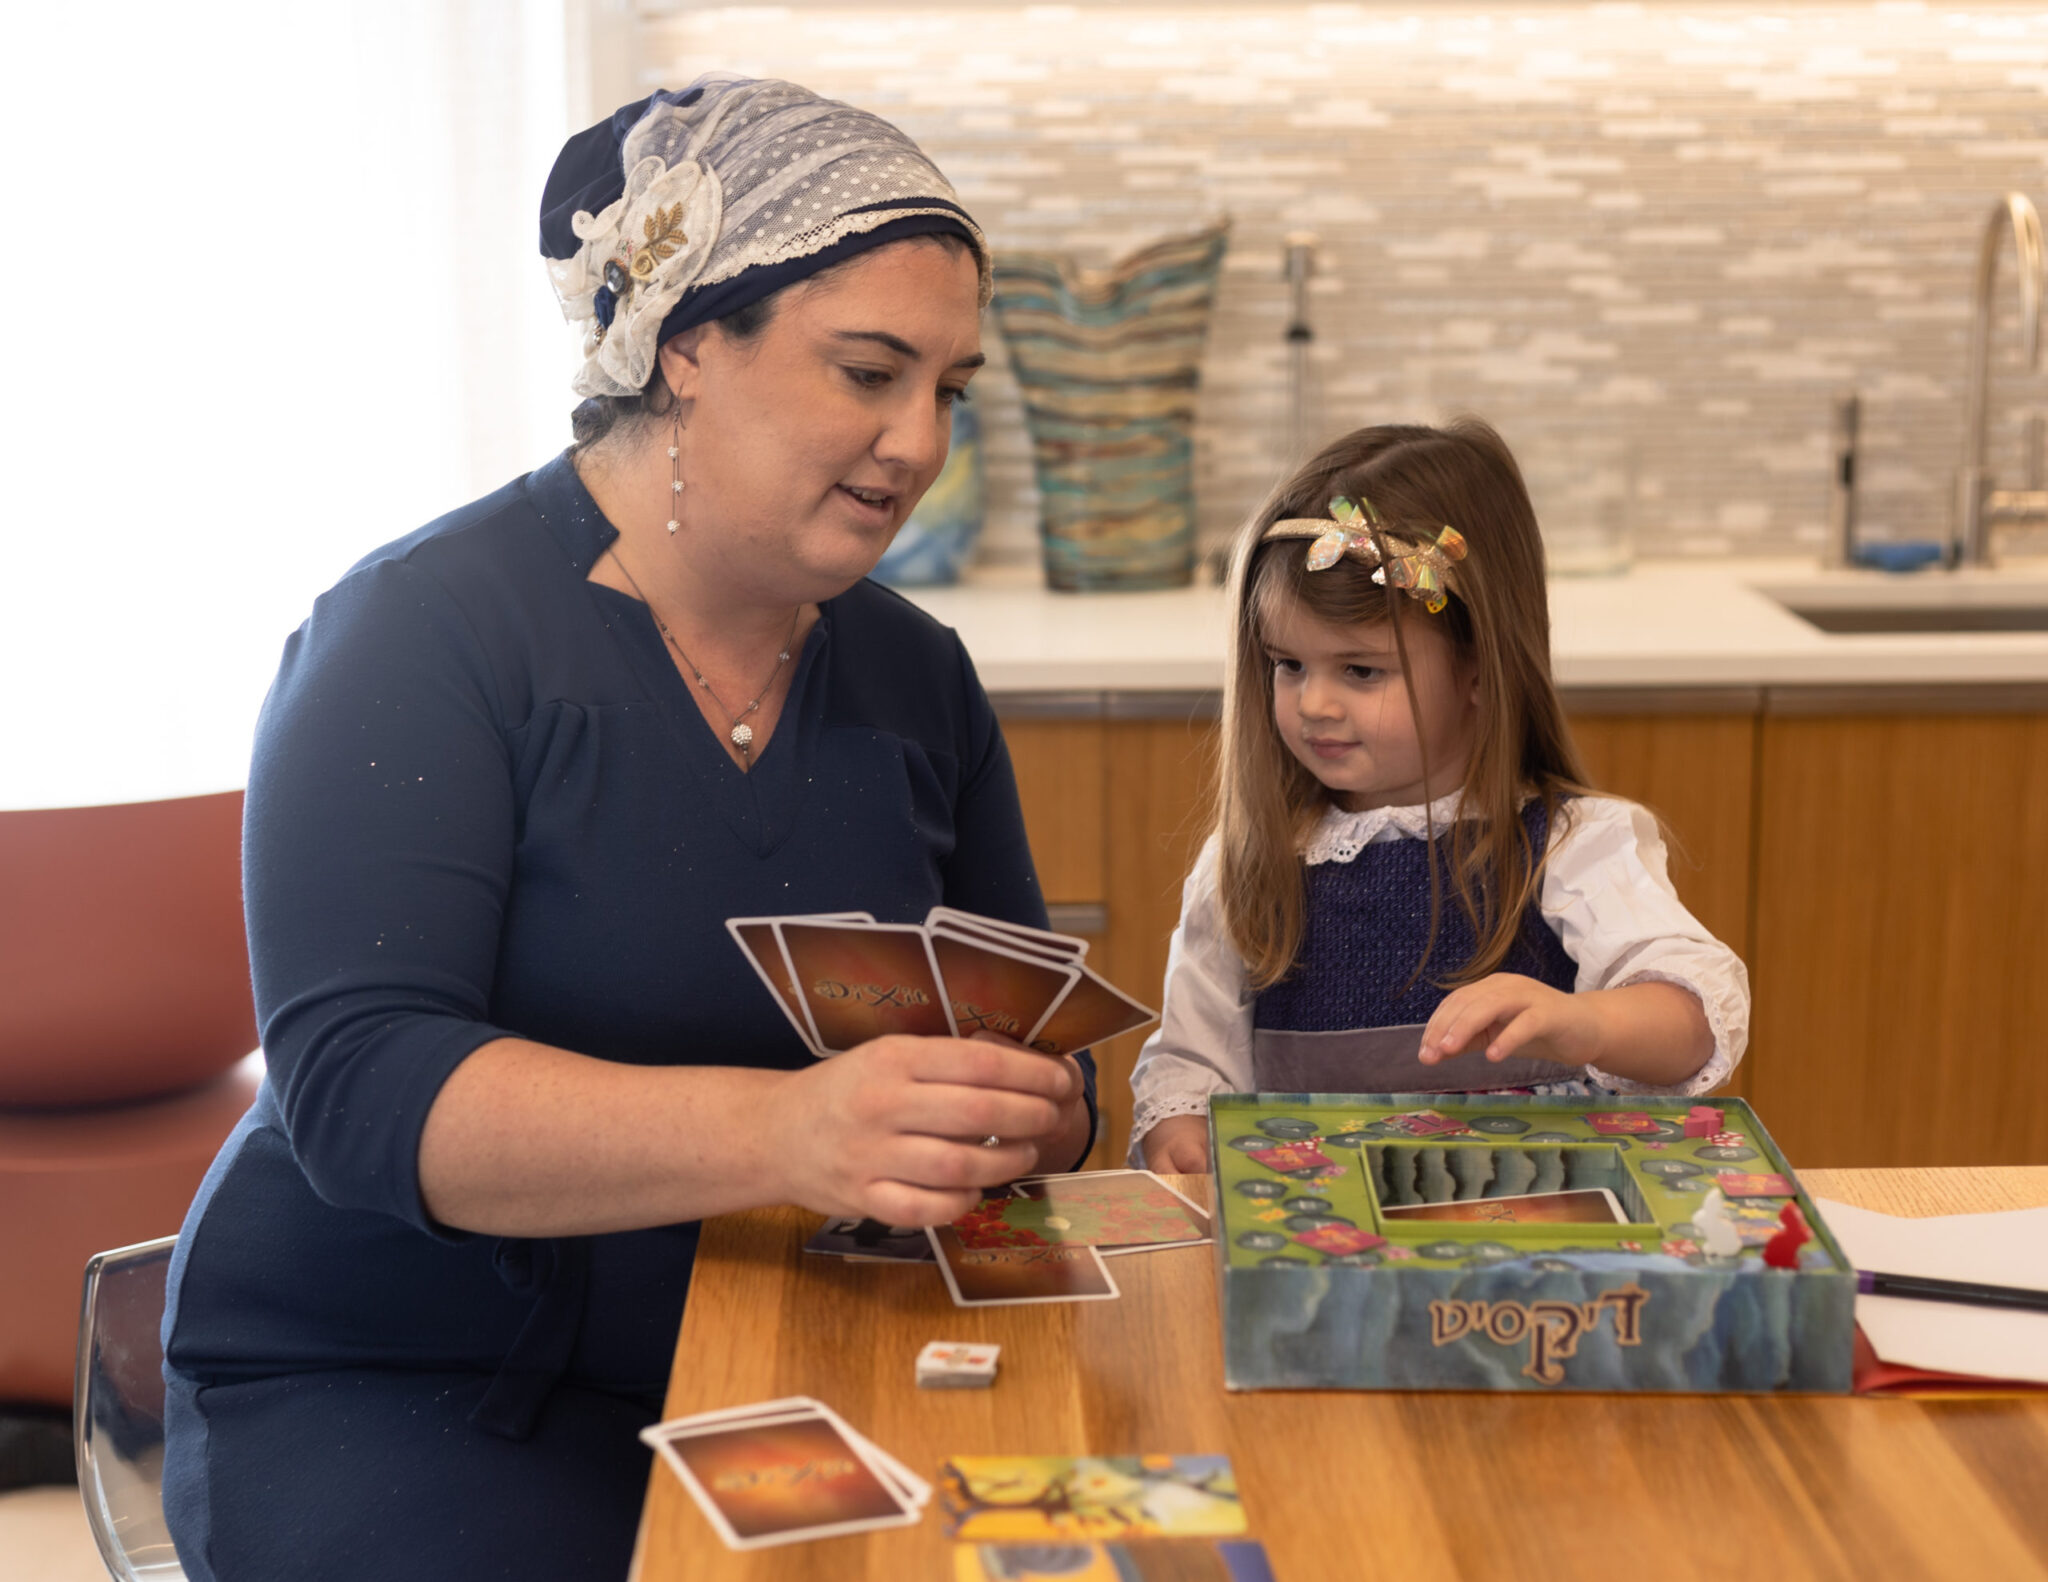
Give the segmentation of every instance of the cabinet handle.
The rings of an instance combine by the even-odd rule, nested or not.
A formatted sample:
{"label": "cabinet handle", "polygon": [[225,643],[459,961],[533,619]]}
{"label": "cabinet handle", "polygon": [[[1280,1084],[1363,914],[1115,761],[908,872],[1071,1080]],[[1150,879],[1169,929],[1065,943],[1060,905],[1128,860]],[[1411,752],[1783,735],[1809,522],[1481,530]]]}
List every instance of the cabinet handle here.
{"label": "cabinet handle", "polygon": [[1085,936],[1105,936],[1108,930],[1108,908],[1105,902],[1049,903],[1047,909],[1050,928],[1056,932]]}

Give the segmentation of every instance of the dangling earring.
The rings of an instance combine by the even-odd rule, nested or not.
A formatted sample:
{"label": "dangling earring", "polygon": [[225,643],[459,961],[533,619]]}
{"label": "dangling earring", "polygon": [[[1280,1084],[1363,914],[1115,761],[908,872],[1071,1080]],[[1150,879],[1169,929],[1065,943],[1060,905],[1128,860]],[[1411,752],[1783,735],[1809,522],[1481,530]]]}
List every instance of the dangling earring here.
{"label": "dangling earring", "polygon": [[679,499],[685,487],[680,474],[680,440],[682,429],[680,418],[681,400],[672,392],[672,433],[668,453],[671,463],[671,516],[666,525],[668,534],[672,537],[679,531],[680,523],[675,513],[679,508]]}

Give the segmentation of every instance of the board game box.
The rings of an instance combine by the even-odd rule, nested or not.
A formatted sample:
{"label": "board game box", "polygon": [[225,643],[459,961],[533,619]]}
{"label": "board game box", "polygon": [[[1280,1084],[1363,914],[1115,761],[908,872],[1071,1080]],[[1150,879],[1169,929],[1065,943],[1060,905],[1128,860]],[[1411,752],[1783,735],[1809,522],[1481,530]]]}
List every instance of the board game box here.
{"label": "board game box", "polygon": [[[1755,1114],[1743,1101],[1465,1095],[1262,1094],[1216,1095],[1210,1113],[1227,1386],[1232,1389],[1328,1388],[1713,1392],[1846,1392],[1850,1385],[1856,1275]],[[1711,1238],[1694,1218],[1706,1203],[1726,1203]],[[1782,1235],[1803,1213],[1808,1240]]]}

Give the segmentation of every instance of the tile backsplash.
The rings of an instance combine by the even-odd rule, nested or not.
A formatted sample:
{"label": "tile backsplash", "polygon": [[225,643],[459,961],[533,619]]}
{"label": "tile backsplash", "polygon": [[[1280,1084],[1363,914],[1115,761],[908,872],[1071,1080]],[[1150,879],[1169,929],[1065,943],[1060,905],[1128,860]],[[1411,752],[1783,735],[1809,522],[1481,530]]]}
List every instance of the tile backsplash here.
{"label": "tile backsplash", "polygon": [[[789,78],[888,115],[935,156],[998,246],[1064,250],[1091,264],[1227,213],[1235,225],[1204,369],[1195,483],[1204,543],[1223,538],[1289,465],[1284,237],[1302,229],[1318,238],[1308,410],[1312,440],[1367,422],[1476,411],[1500,427],[1534,475],[1580,465],[1591,448],[1622,455],[1634,475],[1634,547],[1644,555],[1810,554],[1823,534],[1832,399],[1853,388],[1863,400],[1861,520],[1871,537],[1944,537],[1950,477],[1961,445],[1970,297],[1981,226],[1999,193],[2018,189],[2048,207],[2048,9],[2040,5],[1840,4],[1240,4],[1232,6],[926,4],[684,5],[642,0],[635,47],[643,90],[718,68]],[[1036,558],[1036,501],[1021,413],[990,322],[991,368],[977,381],[990,475],[985,560]],[[2021,371],[2011,245],[2001,256],[1991,464],[2001,481],[2018,481],[2023,412],[2048,409],[2048,376]]]}

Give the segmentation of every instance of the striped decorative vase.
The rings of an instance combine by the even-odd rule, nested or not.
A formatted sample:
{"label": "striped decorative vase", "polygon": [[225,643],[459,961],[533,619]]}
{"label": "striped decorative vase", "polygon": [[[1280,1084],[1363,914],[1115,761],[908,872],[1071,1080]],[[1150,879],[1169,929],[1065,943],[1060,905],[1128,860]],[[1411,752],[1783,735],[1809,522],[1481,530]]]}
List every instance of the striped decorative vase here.
{"label": "striped decorative vase", "polygon": [[948,461],[871,574],[876,580],[898,587],[943,585],[957,582],[983,528],[985,488],[980,426],[976,408],[963,400],[952,407]]}
{"label": "striped decorative vase", "polygon": [[993,306],[1018,381],[1033,442],[1047,580],[1051,588],[1069,590],[1135,590],[1179,586],[1190,582],[1194,561],[1192,442],[1200,359],[1227,237],[1228,223],[1141,249],[1105,271],[1088,271],[1054,255],[1007,252],[995,257]]}

